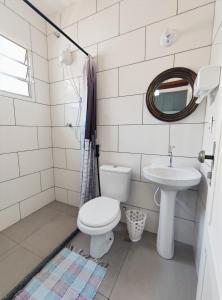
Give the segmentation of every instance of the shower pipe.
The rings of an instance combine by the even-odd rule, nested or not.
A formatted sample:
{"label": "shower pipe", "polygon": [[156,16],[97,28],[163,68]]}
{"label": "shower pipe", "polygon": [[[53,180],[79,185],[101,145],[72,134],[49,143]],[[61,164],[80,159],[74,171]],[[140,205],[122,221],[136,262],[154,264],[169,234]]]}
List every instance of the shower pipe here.
{"label": "shower pipe", "polygon": [[73,44],[81,51],[86,55],[89,56],[89,53],[87,52],[69,36],[60,28],[54,23],[44,14],[35,6],[27,0],[23,0],[23,2],[24,2],[39,15],[44,19],[53,27],[60,33],[64,36]]}

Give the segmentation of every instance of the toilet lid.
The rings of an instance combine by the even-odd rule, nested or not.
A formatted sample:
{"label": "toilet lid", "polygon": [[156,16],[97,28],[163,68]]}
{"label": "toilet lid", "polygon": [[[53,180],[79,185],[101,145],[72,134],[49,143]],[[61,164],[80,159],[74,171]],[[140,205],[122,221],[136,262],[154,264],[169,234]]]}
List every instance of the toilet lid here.
{"label": "toilet lid", "polygon": [[116,219],[119,214],[120,209],[119,202],[119,201],[111,198],[105,197],[99,197],[89,201],[80,208],[78,217],[79,217],[80,222],[81,222],[87,226],[94,227],[101,227],[106,225],[110,223]]}

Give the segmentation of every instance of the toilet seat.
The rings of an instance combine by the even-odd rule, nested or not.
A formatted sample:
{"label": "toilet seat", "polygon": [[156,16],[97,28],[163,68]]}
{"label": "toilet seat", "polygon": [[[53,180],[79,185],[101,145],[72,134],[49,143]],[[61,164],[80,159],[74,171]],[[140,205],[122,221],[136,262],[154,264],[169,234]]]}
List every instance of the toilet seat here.
{"label": "toilet seat", "polygon": [[105,197],[98,197],[89,201],[80,208],[78,218],[81,223],[86,226],[95,228],[99,227],[103,227],[111,223],[116,220],[120,212],[120,208],[119,201],[111,198]]}
{"label": "toilet seat", "polygon": [[84,233],[93,236],[104,234],[110,231],[119,223],[121,216],[120,204],[118,200],[106,197],[98,197],[91,200],[85,204],[80,208],[77,221],[77,225],[80,230]]}

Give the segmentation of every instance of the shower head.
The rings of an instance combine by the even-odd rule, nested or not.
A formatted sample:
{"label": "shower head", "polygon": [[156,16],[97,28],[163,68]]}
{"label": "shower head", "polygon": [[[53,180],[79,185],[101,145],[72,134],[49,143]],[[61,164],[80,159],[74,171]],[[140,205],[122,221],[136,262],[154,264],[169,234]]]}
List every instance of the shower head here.
{"label": "shower head", "polygon": [[63,64],[67,66],[69,66],[73,63],[73,59],[71,50],[70,49],[66,49],[66,51],[65,49],[59,57],[59,60],[61,64]]}

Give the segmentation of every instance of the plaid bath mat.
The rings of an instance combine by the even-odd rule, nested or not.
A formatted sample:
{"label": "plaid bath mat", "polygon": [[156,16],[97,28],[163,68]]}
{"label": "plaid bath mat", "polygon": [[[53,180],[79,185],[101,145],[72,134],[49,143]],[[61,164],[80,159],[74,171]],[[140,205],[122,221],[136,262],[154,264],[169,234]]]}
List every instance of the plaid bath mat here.
{"label": "plaid bath mat", "polygon": [[96,262],[90,259],[87,259],[78,253],[65,248],[61,252],[44,267],[26,286],[21,292],[14,297],[15,300],[57,300],[61,299],[68,300],[74,299],[85,300],[89,300],[94,298],[98,288],[106,273],[106,268],[100,265]]}

